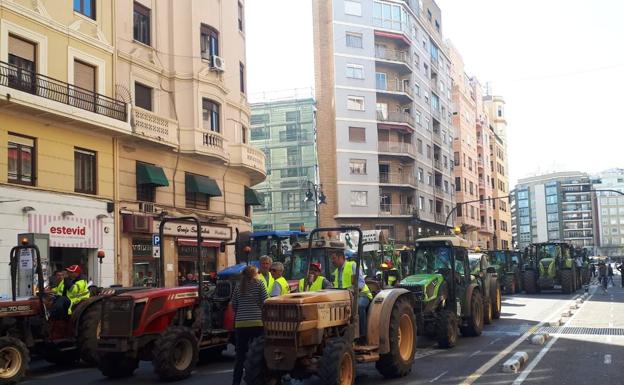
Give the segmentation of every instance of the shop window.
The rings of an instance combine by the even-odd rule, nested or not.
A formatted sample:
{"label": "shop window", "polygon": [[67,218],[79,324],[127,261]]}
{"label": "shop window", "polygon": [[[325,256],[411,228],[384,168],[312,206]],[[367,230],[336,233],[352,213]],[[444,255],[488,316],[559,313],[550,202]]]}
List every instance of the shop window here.
{"label": "shop window", "polygon": [[28,137],[9,133],[8,144],[8,181],[12,183],[16,183],[28,185],[35,185],[35,149],[35,139]]}
{"label": "shop window", "polygon": [[158,259],[153,258],[152,241],[150,238],[132,238],[132,245],[133,269],[133,286],[152,287],[157,285]]}
{"label": "shop window", "polygon": [[[184,245],[178,244],[178,286],[197,284],[199,277],[199,272],[197,268],[197,246],[193,245]],[[202,271],[204,275],[203,278],[204,281],[208,280],[209,274],[217,271],[217,248],[211,247],[201,247]]]}
{"label": "shop window", "polygon": [[96,194],[96,182],[97,178],[96,169],[96,154],[95,152],[78,148],[75,148],[74,152],[75,164],[75,192],[90,194]]}

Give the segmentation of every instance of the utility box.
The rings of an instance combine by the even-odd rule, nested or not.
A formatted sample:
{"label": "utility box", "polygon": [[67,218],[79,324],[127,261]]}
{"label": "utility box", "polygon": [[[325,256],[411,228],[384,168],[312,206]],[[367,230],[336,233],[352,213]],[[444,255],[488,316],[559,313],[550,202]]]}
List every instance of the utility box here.
{"label": "utility box", "polygon": [[[36,256],[34,250],[22,250],[18,256],[17,278],[16,293],[18,297],[29,297],[34,295],[38,282],[38,278],[36,272]],[[39,249],[42,267],[44,282],[44,287],[48,287],[50,274],[49,269],[49,234],[24,233],[18,234],[17,241],[17,245],[21,244],[21,239],[28,238],[28,245],[36,245]]]}

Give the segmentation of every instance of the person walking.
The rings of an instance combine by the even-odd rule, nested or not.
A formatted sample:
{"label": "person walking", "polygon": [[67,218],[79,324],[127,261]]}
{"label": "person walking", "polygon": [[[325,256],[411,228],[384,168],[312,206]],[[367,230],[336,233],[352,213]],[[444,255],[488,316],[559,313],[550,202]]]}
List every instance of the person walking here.
{"label": "person walking", "polygon": [[284,267],[283,263],[279,262],[275,262],[271,265],[270,272],[274,279],[274,283],[272,291],[270,292],[270,296],[274,297],[290,293],[290,289],[287,281],[283,276],[284,271]]}
{"label": "person walking", "polygon": [[619,263],[621,264],[617,267],[616,268],[619,272],[620,270],[621,278],[621,287],[624,288],[624,263]]}
{"label": "person walking", "polygon": [[613,279],[614,273],[613,268],[611,263],[609,263],[608,266],[607,274],[608,278],[608,284],[612,285],[610,286],[615,286]]}
{"label": "person walking", "polygon": [[243,375],[244,364],[249,346],[256,337],[262,336],[263,332],[262,309],[264,301],[268,298],[268,296],[265,286],[257,276],[257,271],[256,267],[250,265],[245,268],[242,273],[239,285],[235,287],[232,297],[232,305],[235,315],[235,347],[236,353],[235,364],[233,374],[233,385],[240,385]]}
{"label": "person walking", "polygon": [[313,292],[322,290],[332,288],[332,284],[321,274],[321,264],[317,262],[312,262],[314,263],[310,263],[309,269],[309,273],[307,279],[303,278],[299,280],[299,292],[303,292],[308,291]]}
{"label": "person walking", "polygon": [[273,262],[272,258],[266,255],[264,255],[259,258],[259,278],[265,286],[267,293],[271,293],[273,289],[274,283],[275,281],[270,271],[271,265],[272,267]]}
{"label": "person walking", "polygon": [[74,308],[80,301],[87,299],[90,297],[87,280],[81,277],[81,269],[79,265],[71,265],[66,268],[67,275],[52,291],[56,296],[50,312],[51,319],[59,320],[71,315]]}
{"label": "person walking", "polygon": [[597,277],[596,276],[596,267],[594,263],[591,263],[590,270],[592,279],[593,278]]}
{"label": "person walking", "polygon": [[608,283],[607,274],[607,269],[605,263],[606,262],[600,261],[598,267],[598,271],[599,281],[605,294],[607,293],[607,281]]}

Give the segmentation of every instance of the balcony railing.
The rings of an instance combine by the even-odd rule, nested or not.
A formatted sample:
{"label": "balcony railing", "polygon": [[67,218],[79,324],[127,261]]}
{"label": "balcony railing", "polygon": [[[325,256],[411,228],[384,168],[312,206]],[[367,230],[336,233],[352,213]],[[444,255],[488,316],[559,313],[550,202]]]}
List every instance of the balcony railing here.
{"label": "balcony railing", "polygon": [[229,145],[231,156],[231,164],[238,164],[256,170],[265,175],[265,154],[260,150],[248,144],[232,144]]}
{"label": "balcony railing", "polygon": [[413,97],[413,92],[409,86],[402,83],[403,82],[398,80],[396,81],[376,81],[376,89],[379,91],[396,92],[408,94],[411,97]]}
{"label": "balcony railing", "polygon": [[46,76],[30,71],[26,70],[5,62],[0,62],[0,85],[8,87],[81,109],[126,122],[127,120],[127,114],[126,103]]}
{"label": "balcony railing", "polygon": [[401,204],[380,204],[379,211],[379,216],[405,216],[414,214],[416,211],[415,205]]}
{"label": "balcony railing", "polygon": [[133,128],[135,133],[141,135],[154,139],[174,144],[177,144],[177,138],[178,122],[174,120],[159,116],[149,111],[134,106],[132,113],[133,119]]}
{"label": "balcony railing", "polygon": [[375,51],[375,57],[379,59],[393,61],[401,62],[409,66],[409,53],[406,51],[387,49],[383,49],[377,48]]}
{"label": "balcony railing", "polygon": [[379,172],[379,184],[390,184],[417,186],[417,181],[414,175],[405,173]]}
{"label": "balcony railing", "polygon": [[414,149],[412,143],[396,142],[390,142],[378,141],[378,151],[384,153],[396,153],[409,155],[414,157]]}
{"label": "balcony railing", "polygon": [[391,112],[385,113],[381,111],[377,111],[377,120],[381,122],[396,123],[405,123],[414,126],[415,121],[413,116],[408,113],[402,112]]}
{"label": "balcony railing", "polygon": [[202,145],[205,147],[212,148],[218,151],[223,151],[223,139],[221,135],[217,133],[213,132],[202,132]]}

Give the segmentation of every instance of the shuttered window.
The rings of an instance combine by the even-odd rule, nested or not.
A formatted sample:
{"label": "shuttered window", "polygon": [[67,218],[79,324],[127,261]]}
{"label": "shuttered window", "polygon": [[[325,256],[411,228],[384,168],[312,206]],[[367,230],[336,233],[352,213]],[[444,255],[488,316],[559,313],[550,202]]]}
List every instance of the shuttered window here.
{"label": "shuttered window", "polygon": [[83,149],[75,148],[74,154],[75,158],[75,191],[83,193],[92,194],[96,194],[96,154],[95,152]]}
{"label": "shuttered window", "polygon": [[362,142],[362,143],[366,141],[365,128],[361,127],[349,127],[349,141],[352,142]]}
{"label": "shuttered window", "polygon": [[12,35],[9,35],[9,55],[15,56],[26,61],[34,63],[35,61],[35,55],[36,46],[35,44],[22,39]]}
{"label": "shuttered window", "polygon": [[147,110],[152,111],[152,88],[139,83],[135,83],[135,104],[136,106]]}
{"label": "shuttered window", "polygon": [[95,74],[96,70],[94,66],[75,60],[74,63],[74,85],[81,88],[94,92],[96,87],[95,86]]}

